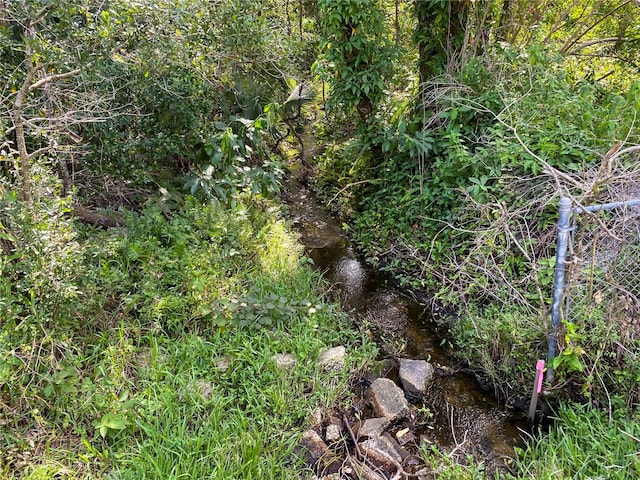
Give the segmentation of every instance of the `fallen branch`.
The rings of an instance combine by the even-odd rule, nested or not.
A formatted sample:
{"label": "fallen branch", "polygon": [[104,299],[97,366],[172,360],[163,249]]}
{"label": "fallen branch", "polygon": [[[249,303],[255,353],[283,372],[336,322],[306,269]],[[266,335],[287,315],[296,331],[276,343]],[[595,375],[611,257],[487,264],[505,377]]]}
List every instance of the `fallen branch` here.
{"label": "fallen branch", "polygon": [[72,212],[74,216],[78,218],[82,222],[103,228],[124,227],[124,221],[120,216],[114,217],[98,213],[87,208],[87,207],[80,205],[75,205]]}

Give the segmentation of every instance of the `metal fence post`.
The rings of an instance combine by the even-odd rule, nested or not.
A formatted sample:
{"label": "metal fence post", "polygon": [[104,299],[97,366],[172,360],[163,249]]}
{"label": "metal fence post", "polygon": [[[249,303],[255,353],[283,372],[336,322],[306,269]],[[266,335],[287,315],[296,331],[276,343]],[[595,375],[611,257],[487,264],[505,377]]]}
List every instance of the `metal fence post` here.
{"label": "metal fence post", "polygon": [[565,287],[565,263],[570,229],[571,199],[562,197],[559,202],[559,213],[556,258],[554,272],[553,293],[551,317],[551,327],[549,335],[549,346],[547,362],[546,383],[553,382],[554,374],[551,364],[551,360],[555,357],[559,332],[561,325],[561,308]]}

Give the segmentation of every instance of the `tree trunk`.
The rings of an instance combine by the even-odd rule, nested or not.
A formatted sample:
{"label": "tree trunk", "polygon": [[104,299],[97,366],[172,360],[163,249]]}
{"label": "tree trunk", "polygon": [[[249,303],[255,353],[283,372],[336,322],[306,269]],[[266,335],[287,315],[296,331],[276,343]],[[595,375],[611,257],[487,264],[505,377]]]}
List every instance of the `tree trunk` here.
{"label": "tree trunk", "polygon": [[470,5],[470,0],[461,0],[444,4],[430,0],[415,0],[414,7],[417,23],[416,34],[419,53],[419,65],[420,81],[425,82],[439,74],[455,70],[459,67],[458,62],[465,58],[465,55],[460,56],[459,52],[465,54],[465,36]]}
{"label": "tree trunk", "polygon": [[26,142],[25,126],[24,122],[23,113],[24,106],[31,87],[31,83],[35,75],[36,68],[32,61],[32,54],[30,43],[35,37],[35,29],[31,20],[26,20],[23,31],[25,38],[25,52],[26,74],[22,85],[17,92],[11,112],[11,115],[14,125],[19,158],[18,163],[20,175],[21,191],[20,190],[21,198],[27,205],[30,210],[33,204],[32,191],[32,184],[30,172],[30,155],[27,149]]}
{"label": "tree trunk", "polygon": [[399,1],[401,0],[395,0],[395,18],[394,22],[395,34],[395,46],[399,45],[400,41],[400,33],[399,12]]}
{"label": "tree trunk", "polygon": [[303,0],[299,0],[299,32],[300,40],[302,43],[303,39]]}
{"label": "tree trunk", "polygon": [[502,6],[499,21],[499,25],[497,29],[496,37],[497,41],[503,41],[510,42],[513,40],[510,35],[512,22],[513,22],[513,0],[504,0]]}
{"label": "tree trunk", "polygon": [[15,130],[17,149],[18,147],[18,163],[20,175],[21,191],[21,199],[26,202],[30,208],[33,202],[32,197],[32,185],[30,173],[30,156],[27,149],[24,126],[23,111],[24,104],[31,78],[31,75],[28,74],[23,85],[17,93],[11,113],[12,118]]}
{"label": "tree trunk", "polygon": [[291,37],[291,21],[289,7],[289,0],[285,0],[285,15],[287,26],[287,35]]}
{"label": "tree trunk", "polygon": [[9,24],[8,16],[4,16],[7,11],[7,0],[0,0],[0,26],[7,27]]}
{"label": "tree trunk", "polygon": [[63,196],[69,196],[72,192],[73,187],[73,183],[67,164],[66,159],[58,156],[58,169],[60,177],[63,183]]}
{"label": "tree trunk", "polygon": [[[43,91],[45,98],[45,107],[49,121],[49,126],[50,134],[55,140],[49,140],[51,146],[59,144],[60,137],[59,118],[55,116],[55,112],[51,91],[48,84],[43,87]],[[66,160],[63,155],[56,155],[59,176],[63,183],[63,196],[67,196],[71,194],[72,188],[72,180],[67,165]]]}

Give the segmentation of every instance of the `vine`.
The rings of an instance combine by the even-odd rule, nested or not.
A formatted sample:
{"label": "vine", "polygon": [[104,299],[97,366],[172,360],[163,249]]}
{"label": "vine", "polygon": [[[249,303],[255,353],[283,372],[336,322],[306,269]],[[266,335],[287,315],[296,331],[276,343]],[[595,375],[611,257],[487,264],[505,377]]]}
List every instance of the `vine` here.
{"label": "vine", "polygon": [[327,81],[331,89],[331,94],[328,104],[329,108],[341,107],[349,111],[357,111],[363,123],[369,123],[383,97],[385,85],[384,80],[391,69],[393,57],[392,43],[386,34],[384,10],[379,0],[321,0],[319,4],[321,15],[321,24],[323,33],[322,56],[315,66],[315,70],[323,81]]}

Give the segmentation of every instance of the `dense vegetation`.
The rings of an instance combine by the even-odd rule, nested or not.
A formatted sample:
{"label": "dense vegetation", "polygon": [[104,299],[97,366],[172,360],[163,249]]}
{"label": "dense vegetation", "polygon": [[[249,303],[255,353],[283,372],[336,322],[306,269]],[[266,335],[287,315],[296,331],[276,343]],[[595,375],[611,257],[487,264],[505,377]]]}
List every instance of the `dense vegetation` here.
{"label": "dense vegetation", "polygon": [[[0,478],[301,478],[291,452],[314,409],[332,404],[343,392],[349,373],[373,352],[350,327],[345,316],[323,300],[324,288],[285,222],[280,206],[268,197],[279,188],[283,161],[276,153],[296,120],[286,97],[309,69],[314,38],[293,31],[297,14],[251,1],[116,2],[25,1],[0,3],[0,47],[2,79],[0,213]],[[345,371],[326,372],[315,366],[319,351],[339,343],[348,347],[349,357]],[[275,356],[286,352],[297,359],[296,367],[285,372],[276,367]]]}
{"label": "dense vegetation", "polygon": [[[558,200],[563,195],[582,205],[628,199],[637,176],[637,113],[640,102],[637,58],[637,6],[629,2],[588,5],[583,2],[543,2],[527,10],[522,2],[455,2],[421,1],[413,3],[413,38],[397,38],[393,47],[394,24],[387,25],[387,42],[368,39],[379,34],[379,21],[369,34],[357,2],[345,1],[324,4],[324,54],[317,68],[331,84],[335,118],[355,108],[361,115],[350,117],[358,135],[348,135],[331,145],[321,163],[318,184],[327,194],[328,200],[350,218],[352,233],[371,263],[393,273],[400,283],[420,292],[429,292],[435,303],[449,309],[453,336],[471,363],[482,367],[505,398],[525,394],[531,381],[524,376],[537,357],[544,359]],[[578,325],[586,356],[561,356],[557,369],[564,380],[571,369],[601,373],[604,385],[585,377],[572,378],[585,386],[595,403],[606,403],[608,391],[625,391],[628,404],[637,403],[639,392],[633,386],[639,368],[633,356],[613,364],[599,361],[597,352],[610,349],[619,341],[635,352],[635,340],[618,337],[587,339],[587,332],[596,332],[604,319],[591,318],[592,325]],[[407,76],[406,65],[415,60],[415,74]],[[344,88],[358,79],[360,88]],[[344,34],[346,24],[357,34]],[[372,106],[362,116],[362,103]],[[379,58],[371,58],[370,43]],[[378,93],[383,86],[388,95]]]}
{"label": "dense vegetation", "polygon": [[[350,131],[328,124],[330,145],[320,162],[317,184],[329,203],[349,219],[346,224],[370,263],[393,274],[396,280],[433,306],[457,351],[508,404],[523,405],[531,389],[531,372],[538,358],[546,358],[559,197],[569,197],[576,206],[637,199],[640,90],[638,55],[638,5],[633,2],[522,2],[518,1],[452,2],[432,0],[395,3],[395,12],[384,2],[372,2],[367,21],[355,0],[322,2],[324,44],[317,69],[331,86],[330,119],[352,125]],[[595,444],[620,441],[620,452],[609,470],[534,463],[524,471],[537,478],[554,478],[560,470],[569,478],[627,476],[638,466],[625,467],[634,434],[617,422],[634,417],[639,399],[638,327],[638,307],[609,308],[617,298],[603,297],[600,289],[588,302],[576,303],[563,319],[559,353],[548,366],[555,369],[555,381],[545,387],[553,396],[606,408],[588,433],[563,412],[559,418],[570,427],[545,441],[569,458],[576,443],[564,450],[561,437],[596,436]],[[575,242],[573,278],[582,279],[582,290],[610,281],[612,274],[582,262],[605,254],[582,246],[587,232]],[[577,225],[593,235],[611,235],[603,220],[589,218]],[[625,293],[634,292],[637,305],[638,284],[623,282]],[[624,271],[627,278],[637,278],[637,266]],[[380,12],[388,12],[381,39]],[[589,221],[602,227],[599,233],[586,229]],[[594,445],[583,447],[597,455]]]}
{"label": "dense vegetation", "polygon": [[[480,371],[506,403],[517,403],[531,389],[530,366],[545,356],[557,201],[562,194],[583,205],[621,199],[638,185],[637,152],[627,146],[638,144],[640,7],[632,1],[424,0],[283,0],[77,1],[22,0],[0,2],[0,198],[0,477],[5,478],[301,478],[289,454],[312,409],[336,401],[349,373],[319,371],[313,362],[321,349],[339,343],[349,346],[349,368],[357,368],[374,350],[322,296],[322,284],[297,245],[273,196],[280,188],[287,157],[303,148],[304,105],[322,90],[327,114],[313,129],[328,147],[317,163],[315,183],[330,207],[339,210],[366,259],[418,294],[427,293],[445,314],[441,319],[462,357]],[[637,337],[607,326],[604,314],[598,310],[566,324],[552,391],[569,403],[550,403],[560,419],[550,434],[521,452],[514,465],[514,478],[622,478],[639,473],[636,453],[640,366]],[[274,354],[294,353],[298,365],[285,375],[274,366]]]}

